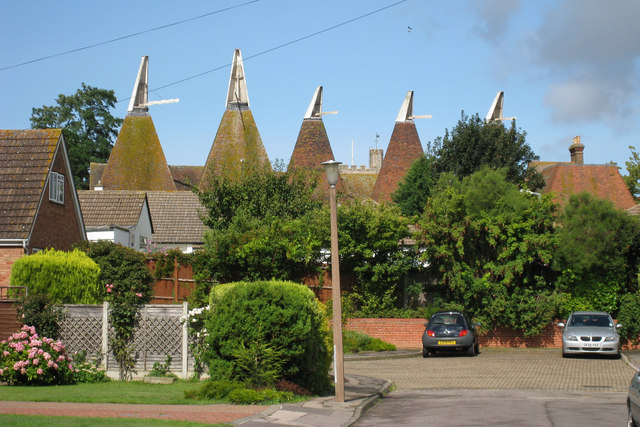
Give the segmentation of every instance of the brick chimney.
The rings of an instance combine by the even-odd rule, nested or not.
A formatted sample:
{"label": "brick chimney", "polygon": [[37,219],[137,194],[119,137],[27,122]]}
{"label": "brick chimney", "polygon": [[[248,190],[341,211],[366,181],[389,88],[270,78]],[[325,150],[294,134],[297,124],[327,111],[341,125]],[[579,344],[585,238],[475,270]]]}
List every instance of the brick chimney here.
{"label": "brick chimney", "polygon": [[583,153],[585,145],[580,142],[580,136],[573,137],[573,142],[569,149],[571,157],[571,162],[575,164],[580,164],[580,165],[584,164]]}

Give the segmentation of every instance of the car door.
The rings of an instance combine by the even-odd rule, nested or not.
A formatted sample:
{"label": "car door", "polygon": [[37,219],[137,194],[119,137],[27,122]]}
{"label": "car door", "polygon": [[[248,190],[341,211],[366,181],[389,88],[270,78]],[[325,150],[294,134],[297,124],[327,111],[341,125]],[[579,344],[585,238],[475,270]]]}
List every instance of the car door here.
{"label": "car door", "polygon": [[634,420],[640,420],[640,372],[636,372],[632,379],[629,389],[629,393],[630,409],[632,412]]}

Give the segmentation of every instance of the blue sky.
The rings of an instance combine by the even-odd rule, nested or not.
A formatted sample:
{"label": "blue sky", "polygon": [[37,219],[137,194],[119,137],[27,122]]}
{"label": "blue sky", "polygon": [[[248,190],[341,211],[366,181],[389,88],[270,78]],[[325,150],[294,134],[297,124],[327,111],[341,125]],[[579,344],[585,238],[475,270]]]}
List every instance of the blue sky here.
{"label": "blue sky", "polygon": [[[639,148],[640,60],[640,2],[633,0],[558,0],[554,1],[470,0],[439,1],[407,0],[376,13],[275,50],[269,50],[394,4],[399,0],[344,1],[262,0],[246,4],[247,0],[191,1],[135,1],[83,2],[34,0],[27,2],[3,2],[3,24],[0,28],[0,70],[0,87],[0,129],[30,128],[31,108],[54,104],[58,94],[73,94],[82,84],[114,90],[120,101],[114,114],[124,118],[142,55],[150,55],[150,100],[181,98],[179,103],[149,107],[169,165],[204,165],[224,109],[233,49],[242,49],[251,108],[270,159],[289,160],[308,104],[318,84],[324,86],[324,111],[338,110],[340,114],[323,117],[336,159],[349,164],[353,160],[356,165],[368,163],[368,149],[377,146],[386,150],[396,116],[408,89],[415,91],[414,115],[432,114],[434,118],[415,120],[423,146],[456,125],[462,112],[485,116],[498,90],[505,91],[505,116],[517,116],[517,126],[527,132],[527,141],[541,160],[568,161],[572,137],[580,135],[585,146],[585,163],[596,164],[614,161],[622,167],[630,155],[629,144]],[[133,34],[233,6],[237,7],[185,23],[22,66],[16,64]],[[157,90],[152,90],[202,73],[206,74]]]}

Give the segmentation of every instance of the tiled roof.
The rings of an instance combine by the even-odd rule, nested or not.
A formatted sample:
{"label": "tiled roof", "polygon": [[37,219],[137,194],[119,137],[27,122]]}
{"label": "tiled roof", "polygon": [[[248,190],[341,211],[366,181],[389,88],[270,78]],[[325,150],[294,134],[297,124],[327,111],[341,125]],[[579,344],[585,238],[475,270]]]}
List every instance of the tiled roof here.
{"label": "tiled roof", "polygon": [[[304,119],[289,163],[289,168],[301,168],[319,171],[319,187],[321,191],[326,191],[328,187],[322,163],[329,160],[335,160],[323,121],[320,119]],[[342,187],[342,183],[338,182],[338,187]]]}
{"label": "tiled roof", "polygon": [[151,117],[128,114],[124,120],[119,134],[101,178],[101,182],[105,190],[175,191],[176,189]]}
{"label": "tiled roof", "polygon": [[555,193],[554,201],[564,205],[572,194],[586,192],[598,197],[609,200],[620,209],[627,209],[634,206],[635,202],[616,165],[587,165],[568,162],[560,162],[549,165],[548,162],[533,162],[529,165],[538,169],[544,177],[546,182],[543,193]]}
{"label": "tiled roof", "polygon": [[178,191],[191,191],[190,185],[193,186],[197,186],[201,180],[204,169],[204,166],[176,166],[168,165],[175,184]]}
{"label": "tiled roof", "polygon": [[97,191],[85,190],[78,193],[84,221],[86,227],[98,227],[116,225],[125,227],[129,227],[137,225],[144,205],[145,197],[145,193],[141,191],[119,191],[111,190]]}
{"label": "tiled roof", "polygon": [[223,115],[206,162],[200,186],[204,188],[208,184],[207,174],[212,172],[217,173],[223,172],[232,176],[237,175],[242,162],[259,163],[269,164],[269,160],[250,109],[227,109]]}
{"label": "tiled roof", "polygon": [[370,173],[341,174],[341,178],[343,185],[342,189],[346,197],[354,199],[371,199],[374,186],[378,175],[374,172]]}
{"label": "tiled roof", "polygon": [[45,130],[0,130],[0,239],[24,239],[28,238],[36,213],[38,205],[54,154],[62,133],[60,129],[49,129]]}
{"label": "tiled roof", "polygon": [[423,153],[422,146],[413,120],[412,121],[396,122],[394,128],[385,156],[372,193],[373,200],[380,201],[391,201],[391,194],[397,189],[398,185],[404,178],[408,170],[411,166]]}
{"label": "tiled roof", "polygon": [[205,212],[198,198],[194,193],[187,191],[166,192],[162,191],[148,191],[147,195],[154,231],[152,238],[153,242],[157,244],[180,243],[190,243],[200,247],[204,241],[204,233],[207,229],[200,219],[200,214]]}

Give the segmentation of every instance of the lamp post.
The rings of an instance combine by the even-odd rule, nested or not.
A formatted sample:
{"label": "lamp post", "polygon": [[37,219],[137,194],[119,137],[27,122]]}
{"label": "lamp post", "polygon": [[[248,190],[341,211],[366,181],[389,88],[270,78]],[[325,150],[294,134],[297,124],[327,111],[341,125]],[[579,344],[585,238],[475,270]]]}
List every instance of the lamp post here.
{"label": "lamp post", "polygon": [[332,281],[333,329],[334,351],[335,398],[336,402],[344,402],[344,364],[341,313],[341,297],[338,242],[337,215],[336,190],[336,186],[339,176],[339,166],[341,162],[331,160],[322,163],[325,169],[327,180],[330,187],[330,206],[331,228],[331,259]]}

